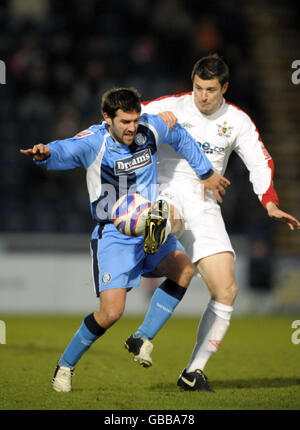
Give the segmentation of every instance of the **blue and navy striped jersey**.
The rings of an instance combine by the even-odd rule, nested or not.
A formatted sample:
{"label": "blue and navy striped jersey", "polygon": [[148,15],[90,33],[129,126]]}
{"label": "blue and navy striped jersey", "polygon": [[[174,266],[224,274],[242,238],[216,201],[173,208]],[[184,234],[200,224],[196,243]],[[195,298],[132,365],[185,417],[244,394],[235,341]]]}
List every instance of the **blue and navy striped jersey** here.
{"label": "blue and navy striped jersey", "polygon": [[49,158],[41,162],[34,161],[49,170],[63,170],[81,167],[86,169],[87,185],[93,219],[97,222],[109,222],[112,206],[123,194],[136,192],[142,194],[152,202],[156,199],[159,190],[157,182],[157,146],[163,143],[169,144],[179,153],[186,158],[189,163],[201,178],[211,171],[212,165],[197,143],[180,124],[176,124],[171,132],[162,119],[155,115],[143,114],[140,118],[138,129],[133,144],[127,146],[114,140],[109,133],[108,126],[105,121],[100,124],[92,126],[72,138],[54,141],[48,144],[51,150]]}

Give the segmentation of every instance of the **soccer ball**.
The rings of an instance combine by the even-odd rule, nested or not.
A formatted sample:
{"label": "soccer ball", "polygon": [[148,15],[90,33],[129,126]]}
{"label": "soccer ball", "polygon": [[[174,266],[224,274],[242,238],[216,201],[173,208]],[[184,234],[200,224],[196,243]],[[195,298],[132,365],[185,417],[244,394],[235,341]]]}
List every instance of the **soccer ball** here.
{"label": "soccer ball", "polygon": [[118,231],[126,235],[131,236],[140,236],[144,234],[145,225],[148,213],[151,206],[151,202],[140,194],[126,194],[121,197],[113,206],[111,215],[114,224]]}

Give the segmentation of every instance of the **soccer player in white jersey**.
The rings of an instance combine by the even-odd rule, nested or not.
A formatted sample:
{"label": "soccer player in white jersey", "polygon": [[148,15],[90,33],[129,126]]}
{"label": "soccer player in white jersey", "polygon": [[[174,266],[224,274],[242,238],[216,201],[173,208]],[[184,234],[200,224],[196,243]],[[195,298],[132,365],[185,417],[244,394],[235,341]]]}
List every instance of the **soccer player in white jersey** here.
{"label": "soccer player in white jersey", "polygon": [[[234,252],[224,224],[220,208],[212,193],[199,183],[195,174],[187,162],[168,145],[162,145],[158,151],[159,171],[159,182],[163,198],[175,207],[180,216],[172,220],[173,232],[179,231],[182,226],[180,219],[184,220],[184,233],[180,236],[180,241],[198,270],[207,286],[211,296],[198,328],[196,343],[190,361],[178,379],[177,385],[186,390],[211,390],[203,371],[208,360],[217,350],[229,326],[234,304],[238,289],[236,284],[234,272]],[[274,163],[263,144],[255,124],[245,112],[223,99],[229,84],[229,75],[228,66],[218,55],[214,54],[200,59],[194,66],[192,73],[193,92],[163,97],[143,104],[143,112],[161,115],[170,127],[178,120],[197,141],[211,162],[215,171],[224,174],[230,154],[234,151],[239,155],[249,171],[253,189],[270,217],[287,223],[291,230],[300,228],[300,221],[278,208],[278,197],[273,185]],[[135,335],[144,332],[139,328]]]}

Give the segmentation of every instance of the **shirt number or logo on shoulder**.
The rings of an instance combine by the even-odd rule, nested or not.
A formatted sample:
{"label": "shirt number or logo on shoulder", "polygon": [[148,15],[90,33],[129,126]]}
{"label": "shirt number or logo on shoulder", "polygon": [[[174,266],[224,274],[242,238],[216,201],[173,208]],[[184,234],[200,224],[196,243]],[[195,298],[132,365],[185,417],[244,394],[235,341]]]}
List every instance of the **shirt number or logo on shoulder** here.
{"label": "shirt number or logo on shoulder", "polygon": [[80,132],[73,137],[80,138],[82,138],[86,136],[94,134],[95,133],[90,130],[84,130]]}

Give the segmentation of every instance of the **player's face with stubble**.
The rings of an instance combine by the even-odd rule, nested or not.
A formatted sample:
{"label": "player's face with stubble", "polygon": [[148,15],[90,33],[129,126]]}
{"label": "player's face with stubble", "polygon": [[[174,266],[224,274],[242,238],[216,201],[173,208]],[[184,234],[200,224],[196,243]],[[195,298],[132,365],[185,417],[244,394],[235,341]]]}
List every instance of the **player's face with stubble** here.
{"label": "player's face with stubble", "polygon": [[204,80],[200,78],[196,75],[193,82],[194,100],[196,106],[200,112],[206,115],[210,115],[218,110],[222,103],[223,94],[225,93],[228,87],[228,82],[222,86],[217,78],[209,80]]}
{"label": "player's face with stubble", "polygon": [[137,131],[138,125],[139,125],[140,113],[135,111],[131,112],[125,112],[120,109],[117,109],[116,116],[112,119],[106,115],[103,115],[105,120],[109,126],[109,130],[111,135],[115,140],[128,146],[132,144]]}

